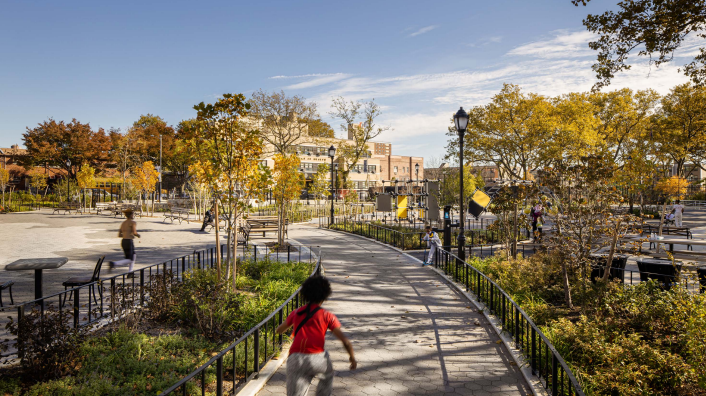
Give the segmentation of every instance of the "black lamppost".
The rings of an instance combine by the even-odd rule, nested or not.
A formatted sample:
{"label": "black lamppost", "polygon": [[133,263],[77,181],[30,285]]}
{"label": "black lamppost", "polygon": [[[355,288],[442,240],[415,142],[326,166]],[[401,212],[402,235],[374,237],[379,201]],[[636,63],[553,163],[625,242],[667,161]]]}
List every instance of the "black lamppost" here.
{"label": "black lamppost", "polygon": [[67,167],[67,202],[71,201],[70,200],[69,196],[70,196],[69,186],[70,176],[70,171],[71,163],[70,159],[67,159],[66,163]]}
{"label": "black lamppost", "polygon": [[461,107],[458,112],[454,115],[454,123],[459,136],[459,160],[460,182],[460,233],[458,239],[458,258],[465,262],[465,227],[464,204],[464,165],[463,160],[464,138],[469,118],[468,114]]}
{"label": "black lamppost", "polygon": [[331,159],[331,198],[330,221],[330,227],[334,222],[334,190],[334,158],[336,149],[332,144],[328,150],[328,155]]}

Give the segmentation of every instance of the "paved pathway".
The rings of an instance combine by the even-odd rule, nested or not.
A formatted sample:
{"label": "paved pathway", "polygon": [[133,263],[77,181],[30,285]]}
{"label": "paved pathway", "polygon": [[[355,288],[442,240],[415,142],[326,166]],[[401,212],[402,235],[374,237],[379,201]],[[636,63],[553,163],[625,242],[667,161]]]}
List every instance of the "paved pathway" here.
{"label": "paved pathway", "polygon": [[[326,274],[333,283],[333,296],[324,306],[337,315],[354,346],[359,369],[349,372],[347,355],[341,344],[329,335],[326,348],[331,352],[336,372],[333,395],[485,395],[489,394],[516,395],[531,394],[517,367],[510,363],[511,359],[493,330],[471,304],[446,285],[444,280],[428,268],[422,268],[414,261],[392,249],[351,235],[316,229],[308,226],[293,226],[289,235],[304,245],[321,245]],[[258,395],[285,395],[286,362]],[[317,379],[308,393],[313,396]]]}

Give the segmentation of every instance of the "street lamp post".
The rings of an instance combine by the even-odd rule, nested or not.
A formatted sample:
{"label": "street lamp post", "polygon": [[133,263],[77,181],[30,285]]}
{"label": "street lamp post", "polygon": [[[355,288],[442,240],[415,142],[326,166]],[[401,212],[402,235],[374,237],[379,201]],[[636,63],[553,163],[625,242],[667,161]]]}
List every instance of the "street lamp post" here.
{"label": "street lamp post", "polygon": [[328,150],[328,154],[331,159],[331,199],[330,220],[330,224],[329,226],[333,225],[334,221],[334,172],[334,158],[336,149],[332,144]]}
{"label": "street lamp post", "polygon": [[[418,163],[415,163],[415,184],[419,185],[419,168],[420,168]],[[421,208],[421,198],[417,199],[415,199],[418,209],[422,209]],[[416,217],[413,217],[414,225],[413,227],[416,228]],[[422,211],[418,210],[416,214],[419,216],[421,212]],[[417,198],[416,195],[413,197]],[[414,190],[413,193],[414,195]]]}
{"label": "street lamp post", "polygon": [[69,191],[70,172],[71,163],[70,159],[67,159],[66,163],[67,167],[67,179],[66,177],[67,183],[67,202],[69,202],[70,190]]}
{"label": "street lamp post", "polygon": [[469,118],[468,114],[461,107],[458,112],[454,115],[454,123],[459,136],[459,160],[460,182],[460,231],[458,239],[458,258],[465,262],[465,227],[464,204],[464,165],[463,160],[464,138]]}

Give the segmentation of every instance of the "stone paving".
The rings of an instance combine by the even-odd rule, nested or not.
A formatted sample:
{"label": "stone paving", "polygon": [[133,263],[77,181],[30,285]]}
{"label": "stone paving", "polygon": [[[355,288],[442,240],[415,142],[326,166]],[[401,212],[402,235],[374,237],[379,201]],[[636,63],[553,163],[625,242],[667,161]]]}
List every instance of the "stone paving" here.
{"label": "stone paving", "polygon": [[[105,270],[102,274],[107,275],[107,262],[124,258],[117,235],[119,226],[124,219],[106,215],[87,214],[83,215],[71,214],[52,214],[51,210],[45,209],[35,212],[0,214],[0,281],[11,279],[16,281],[13,291],[16,303],[34,299],[34,271],[5,271],[5,265],[22,258],[59,257],[69,257],[68,263],[57,270],[44,270],[44,296],[63,290],[61,283],[73,276],[90,276],[99,257],[106,254]],[[137,258],[135,269],[191,253],[195,250],[215,246],[214,233],[200,232],[201,222],[164,223],[162,214],[158,213],[153,217],[136,218],[138,230],[142,237],[135,240]],[[127,271],[127,266],[110,272],[116,274]]]}
{"label": "stone paving", "polygon": [[[428,268],[421,268],[418,263],[390,248],[347,234],[318,229],[308,226],[293,226],[289,235],[304,245],[321,245],[326,276],[333,282],[333,296],[323,305],[339,317],[342,328],[352,341],[358,362],[358,370],[349,371],[347,354],[340,343],[328,333],[327,348],[331,354],[336,372],[333,395],[489,395],[525,395],[531,393],[524,379],[491,327],[470,303],[448,286],[444,280]],[[286,361],[258,395],[285,395]],[[316,378],[308,394],[315,394]]]}

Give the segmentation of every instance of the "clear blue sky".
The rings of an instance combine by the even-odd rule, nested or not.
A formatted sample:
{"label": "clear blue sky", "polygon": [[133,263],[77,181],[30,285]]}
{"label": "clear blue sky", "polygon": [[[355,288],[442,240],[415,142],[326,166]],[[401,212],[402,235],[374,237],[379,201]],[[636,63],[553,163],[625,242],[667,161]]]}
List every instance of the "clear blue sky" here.
{"label": "clear blue sky", "polygon": [[[505,82],[520,84],[525,89],[549,95],[589,89],[594,81],[590,66],[595,56],[586,45],[590,38],[580,22],[588,12],[603,12],[617,1],[593,0],[588,7],[574,7],[569,0],[521,1],[246,1],[0,1],[0,148],[21,142],[21,133],[46,119],[67,120],[75,118],[96,127],[125,129],[142,114],[153,113],[173,124],[195,115],[192,106],[200,101],[213,102],[219,94],[281,89],[316,101],[325,120],[331,96],[340,95],[352,99],[375,99],[384,109],[383,123],[395,129],[378,139],[393,142],[393,154],[430,156],[443,154],[446,140],[444,135],[450,115],[460,106],[483,105]],[[648,75],[644,67],[616,80],[615,87],[654,88],[663,93],[674,84],[685,80],[675,72],[681,61]]]}

